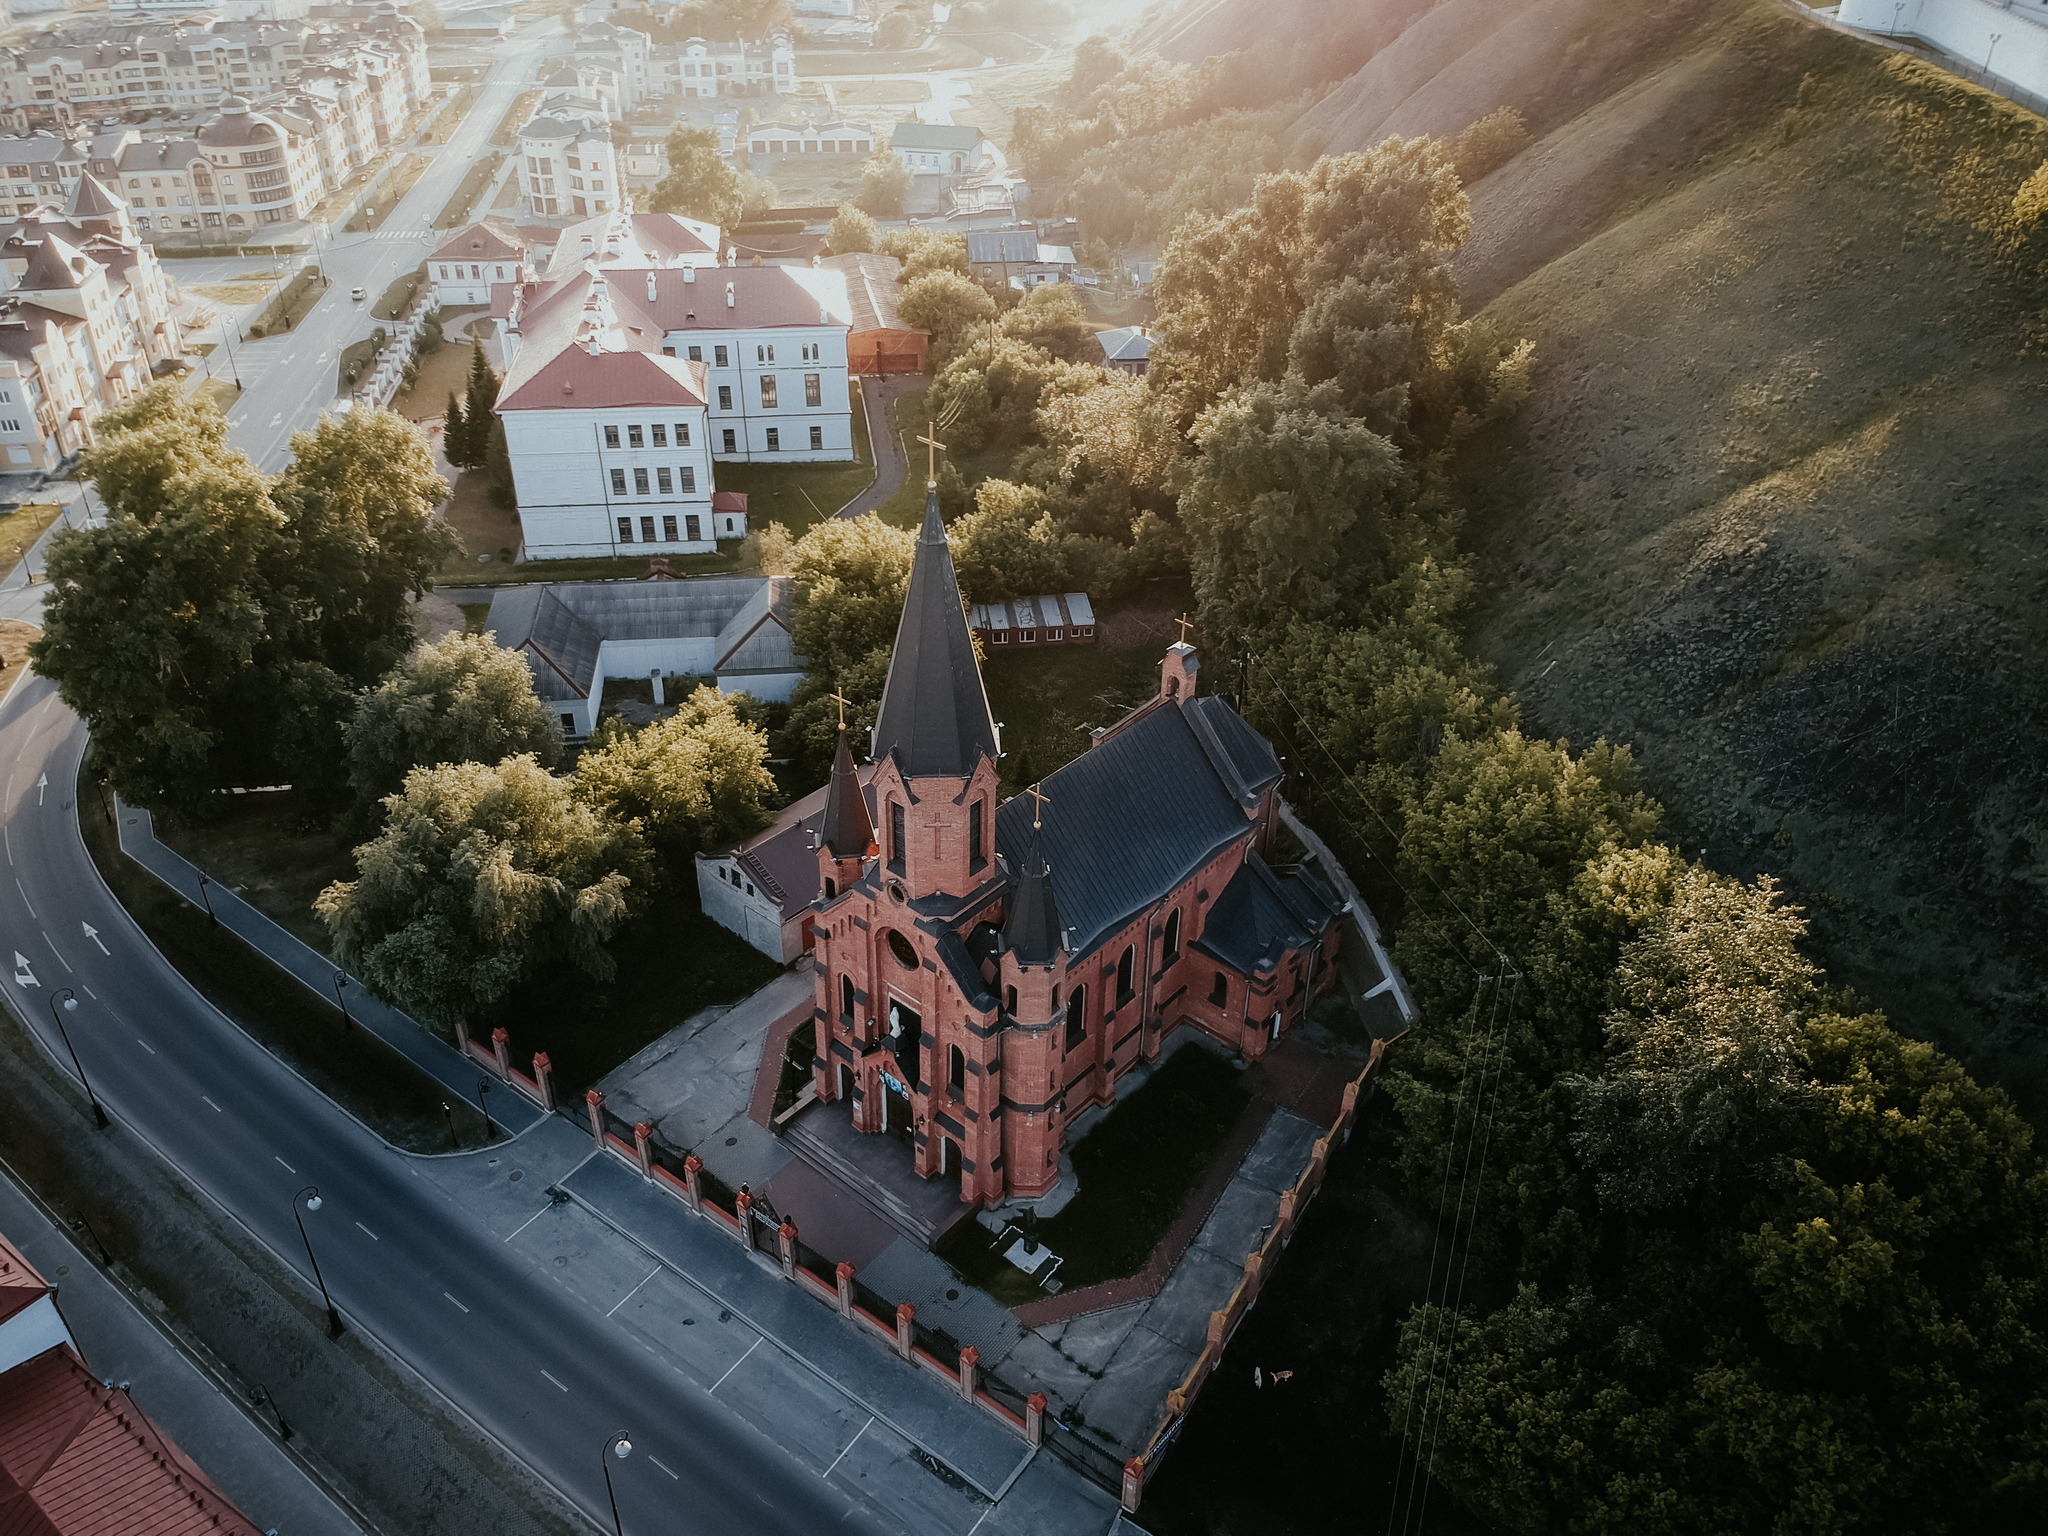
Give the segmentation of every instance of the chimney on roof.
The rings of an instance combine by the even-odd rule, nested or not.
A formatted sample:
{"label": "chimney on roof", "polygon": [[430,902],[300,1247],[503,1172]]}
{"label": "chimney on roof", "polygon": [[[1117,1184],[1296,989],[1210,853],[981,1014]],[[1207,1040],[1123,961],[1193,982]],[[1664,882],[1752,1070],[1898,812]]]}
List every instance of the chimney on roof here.
{"label": "chimney on roof", "polygon": [[820,253],[814,252],[811,261],[811,266],[815,269],[820,268],[822,261],[822,257]]}
{"label": "chimney on roof", "polygon": [[601,355],[602,350],[600,334],[593,332],[588,339],[586,346],[587,354],[593,357]]}
{"label": "chimney on roof", "polygon": [[588,258],[593,254],[594,244],[592,237],[588,234],[584,234],[581,239],[583,257]]}
{"label": "chimney on roof", "polygon": [[692,284],[696,281],[694,264],[685,261],[682,268],[683,280],[686,284]]}
{"label": "chimney on roof", "polygon": [[650,270],[647,274],[646,284],[647,292],[647,300],[651,304],[657,301],[657,284],[654,272]]}
{"label": "chimney on roof", "polygon": [[729,309],[735,307],[736,301],[734,284],[728,281],[725,292],[726,305]]}
{"label": "chimney on roof", "polygon": [[737,256],[736,247],[731,244],[726,248],[725,265],[730,266],[736,266],[737,262]]}

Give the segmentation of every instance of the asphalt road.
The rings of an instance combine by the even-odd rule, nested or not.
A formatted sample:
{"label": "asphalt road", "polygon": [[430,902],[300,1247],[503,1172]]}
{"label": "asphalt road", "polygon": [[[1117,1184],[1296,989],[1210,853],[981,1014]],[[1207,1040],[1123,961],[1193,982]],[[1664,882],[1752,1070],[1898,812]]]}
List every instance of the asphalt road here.
{"label": "asphalt road", "polygon": [[[264,340],[233,344],[232,371],[245,390],[228,412],[231,446],[241,449],[266,473],[278,473],[288,461],[290,433],[314,427],[321,412],[337,404],[339,354],[380,324],[368,311],[393,280],[418,267],[443,233],[430,227],[473,164],[491,154],[490,135],[520,93],[538,84],[538,67],[548,53],[567,47],[562,21],[555,17],[523,31],[502,46],[470,112],[446,144],[417,151],[434,155],[433,163],[378,230],[365,234],[334,233],[313,250],[332,285],[293,331]],[[357,304],[349,295],[358,285],[366,290],[366,300]]]}
{"label": "asphalt road", "polygon": [[0,706],[0,857],[0,983],[60,1063],[69,1061],[52,1023],[51,997],[63,986],[76,988],[81,1006],[66,1018],[72,1042],[94,1089],[111,1112],[312,1284],[294,1215],[295,1191],[317,1184],[324,1207],[305,1218],[324,1278],[349,1326],[378,1339],[608,1531],[612,1526],[597,1452],[609,1431],[631,1427],[638,1449],[615,1478],[625,1529],[636,1532],[747,1533],[881,1529],[870,1509],[797,1465],[786,1451],[706,1398],[681,1390],[657,1361],[536,1274],[497,1237],[470,1223],[400,1155],[377,1141],[208,1006],[147,941],[98,878],[78,829],[74,800],[86,733],[44,678],[24,677]]}

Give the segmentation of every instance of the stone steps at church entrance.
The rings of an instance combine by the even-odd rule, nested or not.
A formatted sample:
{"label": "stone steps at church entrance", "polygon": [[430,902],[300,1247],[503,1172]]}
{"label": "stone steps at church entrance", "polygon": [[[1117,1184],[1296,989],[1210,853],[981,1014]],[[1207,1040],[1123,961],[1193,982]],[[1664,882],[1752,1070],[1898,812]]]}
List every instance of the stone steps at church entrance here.
{"label": "stone steps at church entrance", "polygon": [[973,1207],[959,1199],[956,1178],[919,1180],[911,1169],[911,1150],[891,1137],[863,1135],[844,1119],[845,1108],[842,1104],[817,1102],[786,1124],[781,1138],[794,1154],[862,1203],[895,1230],[928,1250],[956,1223],[972,1213]]}

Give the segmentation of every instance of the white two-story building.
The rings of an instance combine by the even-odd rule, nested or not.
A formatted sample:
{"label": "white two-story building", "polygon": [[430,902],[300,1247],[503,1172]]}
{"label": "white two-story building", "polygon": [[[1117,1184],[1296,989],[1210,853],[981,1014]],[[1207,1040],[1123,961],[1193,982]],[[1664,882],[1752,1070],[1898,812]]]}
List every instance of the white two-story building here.
{"label": "white two-story building", "polygon": [[499,290],[507,371],[496,406],[504,428],[529,558],[710,552],[720,539],[745,537],[747,520],[730,499],[714,509],[714,462],[846,461],[855,458],[846,364],[850,312],[843,273],[809,268],[611,265],[558,251],[556,273]]}

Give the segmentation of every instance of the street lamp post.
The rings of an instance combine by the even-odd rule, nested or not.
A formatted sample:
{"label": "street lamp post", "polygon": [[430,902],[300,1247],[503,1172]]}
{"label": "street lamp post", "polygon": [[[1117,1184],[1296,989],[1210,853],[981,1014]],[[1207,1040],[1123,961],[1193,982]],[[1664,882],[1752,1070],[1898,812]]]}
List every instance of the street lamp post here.
{"label": "street lamp post", "polygon": [[323,1205],[317,1186],[310,1186],[298,1192],[294,1199],[294,1213],[317,1283],[321,1290],[328,1314],[330,1339],[338,1339],[345,1330],[343,1324],[328,1292],[303,1221],[303,1211],[317,1212]]}
{"label": "street lamp post", "polygon": [[487,1144],[494,1130],[487,1106],[486,1095],[491,1085],[488,1079],[480,1077],[478,1081],[477,1093],[479,1104],[485,1123],[485,1141]]}
{"label": "street lamp post", "polygon": [[78,1001],[72,989],[64,988],[50,998],[52,1015],[73,1062],[82,1084],[86,1089],[98,1127],[107,1128],[111,1122],[95,1096],[61,1016],[65,1012],[76,1012]]}
{"label": "street lamp post", "polygon": [[1988,83],[1991,60],[1997,45],[2002,39],[2002,33],[1992,33],[1982,74],[1980,76],[1980,82]]}
{"label": "street lamp post", "polygon": [[222,342],[222,347],[226,351],[238,392],[244,387],[239,378],[238,366],[235,360],[229,338],[230,328],[224,316],[221,322]]}
{"label": "street lamp post", "polygon": [[210,924],[218,927],[218,920],[210,904],[210,897],[208,889],[210,883],[209,877],[201,870],[198,874],[200,893]]}
{"label": "street lamp post", "polygon": [[442,1107],[446,1124],[451,1138],[451,1150],[459,1151],[460,1143],[452,1116],[452,1109],[447,1101],[442,1101]]}
{"label": "street lamp post", "polygon": [[601,1458],[610,1506],[614,1521],[615,1536],[624,1536],[610,1472],[610,1460],[614,1458],[622,1461],[630,1455],[632,1446],[629,1434],[622,1431],[607,1437]]}
{"label": "street lamp post", "polygon": [[90,1237],[98,1253],[101,1265],[110,1270],[113,1262],[103,1242],[87,1218],[80,1215],[73,1218],[70,1224],[74,1231],[81,1231]]}
{"label": "street lamp post", "polygon": [[346,978],[343,972],[338,967],[333,974],[333,986],[342,1017],[344,1029],[352,1028],[352,1020],[345,1001],[344,990]]}
{"label": "street lamp post", "polygon": [[253,1399],[260,1404],[267,1405],[277,1420],[279,1434],[282,1441],[289,1441],[293,1435],[292,1429],[284,1419],[279,1406],[263,1384],[259,1383],[254,1386]]}

